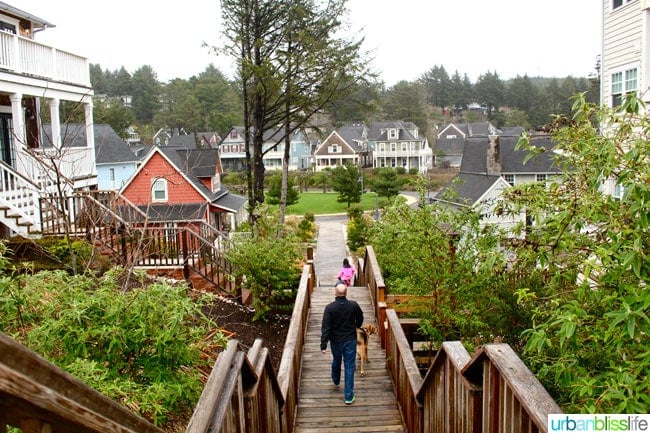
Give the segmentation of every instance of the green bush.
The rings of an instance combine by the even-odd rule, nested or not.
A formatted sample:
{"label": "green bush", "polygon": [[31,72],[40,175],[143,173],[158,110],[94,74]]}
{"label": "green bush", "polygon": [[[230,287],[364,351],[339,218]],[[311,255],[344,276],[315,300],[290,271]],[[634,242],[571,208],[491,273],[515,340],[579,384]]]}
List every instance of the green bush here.
{"label": "green bush", "polygon": [[240,240],[226,254],[227,258],[233,266],[233,278],[243,281],[243,285],[253,293],[253,306],[255,313],[253,320],[261,320],[266,321],[270,319],[270,314],[278,307],[286,304],[286,297],[295,298],[300,278],[302,256],[300,252],[301,243],[297,236],[285,227],[278,227],[277,223],[278,219],[272,215],[267,214],[268,210],[261,209],[261,214],[252,236]]}
{"label": "green bush", "polygon": [[221,334],[208,338],[208,333],[217,326],[202,314],[201,310],[207,298],[195,300],[188,297],[185,286],[173,286],[160,282],[147,287],[138,287],[126,292],[120,290],[116,271],[108,272],[97,284],[97,279],[84,275],[72,275],[62,271],[45,271],[18,279],[4,275],[0,280],[0,329],[105,395],[135,410],[141,415],[159,425],[178,414],[190,412],[198,400],[202,389],[200,370],[209,367],[209,361],[201,355],[207,346],[225,345],[225,338]]}

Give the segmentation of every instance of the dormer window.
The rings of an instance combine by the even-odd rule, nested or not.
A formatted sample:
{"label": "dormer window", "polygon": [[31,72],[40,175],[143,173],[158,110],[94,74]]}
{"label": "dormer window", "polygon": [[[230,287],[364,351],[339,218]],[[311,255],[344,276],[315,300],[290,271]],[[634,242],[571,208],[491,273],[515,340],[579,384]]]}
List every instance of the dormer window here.
{"label": "dormer window", "polygon": [[397,138],[398,136],[397,129],[389,129],[388,132],[388,138],[393,139]]}

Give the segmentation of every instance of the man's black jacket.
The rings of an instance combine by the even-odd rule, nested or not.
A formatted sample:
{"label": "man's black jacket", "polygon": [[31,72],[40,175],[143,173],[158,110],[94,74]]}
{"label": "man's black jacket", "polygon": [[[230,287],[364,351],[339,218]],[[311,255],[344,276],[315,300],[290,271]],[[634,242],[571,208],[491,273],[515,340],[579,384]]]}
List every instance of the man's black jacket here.
{"label": "man's black jacket", "polygon": [[344,297],[336,297],[334,301],[326,306],[323,316],[321,332],[321,350],[326,350],[328,341],[338,343],[356,339],[356,329],[361,327],[363,323],[363,313],[357,302],[349,300]]}

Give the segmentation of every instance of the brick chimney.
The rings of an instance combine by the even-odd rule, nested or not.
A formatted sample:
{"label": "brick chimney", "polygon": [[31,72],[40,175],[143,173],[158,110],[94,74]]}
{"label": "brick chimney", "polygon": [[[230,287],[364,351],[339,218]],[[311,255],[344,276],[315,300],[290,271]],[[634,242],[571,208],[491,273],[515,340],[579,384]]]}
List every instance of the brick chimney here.
{"label": "brick chimney", "polygon": [[487,174],[492,175],[501,176],[502,172],[501,159],[500,154],[499,135],[489,135],[489,147],[487,153]]}

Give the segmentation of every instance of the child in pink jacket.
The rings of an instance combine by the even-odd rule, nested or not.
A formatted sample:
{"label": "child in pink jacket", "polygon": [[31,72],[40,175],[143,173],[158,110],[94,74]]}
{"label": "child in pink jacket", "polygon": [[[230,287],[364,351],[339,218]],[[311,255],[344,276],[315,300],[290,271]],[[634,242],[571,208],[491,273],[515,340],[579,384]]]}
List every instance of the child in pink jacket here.
{"label": "child in pink jacket", "polygon": [[343,261],[343,265],[337,277],[337,278],[345,283],[346,287],[349,287],[352,281],[353,275],[354,277],[355,270],[350,264],[348,259],[344,257]]}

